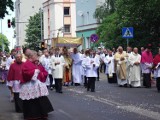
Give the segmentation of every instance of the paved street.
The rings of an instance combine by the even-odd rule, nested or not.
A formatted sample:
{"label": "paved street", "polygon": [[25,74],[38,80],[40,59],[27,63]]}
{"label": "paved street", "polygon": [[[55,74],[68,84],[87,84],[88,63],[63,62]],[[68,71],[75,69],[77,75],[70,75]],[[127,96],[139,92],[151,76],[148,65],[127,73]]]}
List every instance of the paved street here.
{"label": "paved street", "polygon": [[[63,88],[64,93],[62,94],[55,93],[55,91],[50,91],[50,95],[49,97],[55,110],[55,111],[49,114],[49,120],[160,120],[160,94],[158,93],[157,92],[155,87],[151,88],[152,89],[140,88],[121,88],[119,87],[115,84],[109,84],[105,79],[104,81],[105,77],[103,74],[103,80],[96,82],[96,91],[95,93],[87,92],[85,88],[82,86],[77,87],[73,86]],[[21,120],[23,119],[22,114],[18,114],[14,112],[14,104],[9,102],[9,92],[6,86],[4,85],[0,85],[0,120]]]}

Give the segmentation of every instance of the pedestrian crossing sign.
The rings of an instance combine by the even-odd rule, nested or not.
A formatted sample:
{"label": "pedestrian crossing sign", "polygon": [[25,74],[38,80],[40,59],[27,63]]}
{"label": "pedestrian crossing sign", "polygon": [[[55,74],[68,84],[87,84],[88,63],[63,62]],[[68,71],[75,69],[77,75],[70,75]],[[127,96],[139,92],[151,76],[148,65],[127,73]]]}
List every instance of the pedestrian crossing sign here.
{"label": "pedestrian crossing sign", "polygon": [[122,36],[123,38],[127,38],[128,39],[129,38],[133,38],[134,37],[133,34],[133,30],[134,32],[133,27],[125,27],[123,28],[122,29]]}

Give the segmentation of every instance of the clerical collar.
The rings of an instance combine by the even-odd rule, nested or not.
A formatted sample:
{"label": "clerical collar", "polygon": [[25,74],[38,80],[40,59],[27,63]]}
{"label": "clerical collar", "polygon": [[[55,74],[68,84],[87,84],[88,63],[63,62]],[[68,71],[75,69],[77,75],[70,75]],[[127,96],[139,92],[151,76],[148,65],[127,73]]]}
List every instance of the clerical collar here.
{"label": "clerical collar", "polygon": [[90,55],[90,58],[94,58],[95,56],[94,55]]}
{"label": "clerical collar", "polygon": [[60,57],[62,55],[56,54],[55,53],[55,57]]}
{"label": "clerical collar", "polygon": [[14,59],[14,56],[11,56],[12,59]]}
{"label": "clerical collar", "polygon": [[105,54],[105,57],[109,55],[107,54]]}

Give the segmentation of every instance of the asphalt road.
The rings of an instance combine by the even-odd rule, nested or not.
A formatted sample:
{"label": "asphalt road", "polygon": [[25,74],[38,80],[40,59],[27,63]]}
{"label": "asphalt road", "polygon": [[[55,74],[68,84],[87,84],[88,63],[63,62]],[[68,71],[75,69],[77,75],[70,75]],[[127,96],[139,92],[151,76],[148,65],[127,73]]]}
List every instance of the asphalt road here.
{"label": "asphalt road", "polygon": [[[85,88],[82,86],[74,87],[76,86],[63,87],[63,94],[56,93],[55,90],[51,91],[50,92],[49,98],[55,110],[55,111],[49,114],[49,120],[160,120],[160,94],[158,93],[157,92],[155,87],[150,88],[152,89],[140,88],[123,88],[119,87],[115,84],[110,84],[106,81],[104,76],[103,75],[103,80],[96,82],[96,91],[95,93],[87,92]],[[14,111],[14,103],[9,102],[9,92],[6,86],[4,85],[0,85],[0,120],[23,120],[22,114],[16,113]]]}

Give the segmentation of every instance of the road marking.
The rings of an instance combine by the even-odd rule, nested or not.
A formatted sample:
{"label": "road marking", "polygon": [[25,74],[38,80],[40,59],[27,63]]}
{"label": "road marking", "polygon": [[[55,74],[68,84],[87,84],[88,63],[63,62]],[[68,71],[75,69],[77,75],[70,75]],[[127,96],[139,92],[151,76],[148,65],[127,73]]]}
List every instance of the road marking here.
{"label": "road marking", "polygon": [[[156,112],[149,110],[134,106],[129,105],[127,106],[117,102],[109,100],[104,98],[98,97],[96,97],[92,95],[84,95],[89,98],[90,98],[95,101],[109,105],[116,107],[116,108],[124,110],[130,112],[138,114],[155,120],[160,120],[160,113],[158,112]],[[85,92],[83,91],[82,91],[74,89],[70,89],[68,90],[79,94],[83,94]],[[155,106],[159,108],[160,108],[160,105],[153,105]]]}
{"label": "road marking", "polygon": [[66,116],[71,119],[75,118],[68,113],[60,109],[58,111]]}
{"label": "road marking", "polygon": [[128,105],[130,106],[126,106],[117,102],[105,99],[100,97],[96,97],[91,95],[85,95],[85,96],[94,100],[98,102],[104,103],[105,104],[110,105],[119,109],[122,109],[126,111],[138,114],[155,120],[160,120],[160,113],[151,111],[151,110],[144,109],[139,107]]}
{"label": "road marking", "polygon": [[68,89],[68,90],[79,94],[83,94],[85,92],[83,91],[82,91],[74,89]]}
{"label": "road marking", "polygon": [[154,105],[155,107],[160,108],[160,105]]}
{"label": "road marking", "polygon": [[120,109],[126,110],[126,111],[135,113],[140,115],[145,116],[152,119],[156,120],[160,120],[160,113],[151,111],[149,110],[134,106],[119,106]]}

